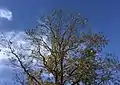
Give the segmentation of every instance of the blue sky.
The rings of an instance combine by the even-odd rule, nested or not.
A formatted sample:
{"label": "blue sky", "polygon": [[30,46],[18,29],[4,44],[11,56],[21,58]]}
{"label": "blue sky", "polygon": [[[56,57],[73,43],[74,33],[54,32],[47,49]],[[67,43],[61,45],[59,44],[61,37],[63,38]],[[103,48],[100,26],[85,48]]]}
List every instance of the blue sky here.
{"label": "blue sky", "polygon": [[5,17],[4,16],[0,17],[0,31],[8,31],[6,32],[13,31],[22,31],[27,28],[33,28],[37,24],[37,20],[43,15],[48,13],[49,12],[54,9],[63,9],[69,12],[79,12],[84,16],[88,18],[89,24],[90,26],[93,30],[98,32],[102,32],[106,35],[109,40],[110,41],[108,46],[105,49],[106,52],[110,52],[114,53],[119,56],[119,52],[120,44],[119,46],[120,40],[120,33],[119,35],[120,29],[120,0],[0,0],[0,9],[3,9],[9,11],[9,15],[11,12],[11,18]]}
{"label": "blue sky", "polygon": [[110,51],[118,55],[119,54],[119,50],[120,44],[119,46],[120,41],[119,34],[120,28],[119,30],[120,24],[120,18],[119,20],[120,14],[120,9],[119,11],[120,5],[119,6],[120,2],[119,0],[82,0],[0,0],[0,8],[6,8],[12,12],[12,17],[13,17],[12,21],[3,20],[1,25],[0,26],[0,30],[5,31],[18,30],[22,30],[28,28],[32,28],[36,25],[37,21],[40,17],[41,16],[48,13],[49,12],[54,9],[63,9],[69,12],[79,12],[83,15],[88,18],[91,28],[95,31],[99,31],[104,33],[110,41],[109,46],[107,46],[106,50],[112,50]]}

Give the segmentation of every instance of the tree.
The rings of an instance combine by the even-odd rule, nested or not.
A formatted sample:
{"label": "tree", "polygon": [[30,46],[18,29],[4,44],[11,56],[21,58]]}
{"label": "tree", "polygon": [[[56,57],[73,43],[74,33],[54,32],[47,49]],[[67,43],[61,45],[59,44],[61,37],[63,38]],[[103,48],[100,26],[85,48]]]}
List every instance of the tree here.
{"label": "tree", "polygon": [[[26,80],[29,84],[30,85],[64,85],[68,84],[75,85],[80,85],[81,83],[85,85],[101,85],[113,83],[116,84],[116,83],[120,84],[120,82],[118,78],[119,73],[118,74],[115,72],[119,72],[119,65],[119,61],[110,55],[101,55],[102,53],[102,49],[107,45],[108,41],[102,33],[97,33],[86,31],[85,33],[83,27],[88,25],[87,24],[87,19],[79,14],[67,14],[61,10],[57,11],[54,11],[43,19],[38,21],[36,28],[32,29],[28,29],[25,31],[26,37],[26,42],[29,42],[28,46],[24,46],[20,45],[20,47],[16,47],[13,40],[12,39],[8,40],[3,34],[1,38],[2,42],[2,44],[7,48],[9,48],[9,52],[6,52],[13,55],[13,56],[15,56],[10,59],[12,63],[18,67],[18,66],[23,69],[23,71],[26,75]],[[45,74],[51,74],[50,78],[49,76],[44,78],[41,76]],[[26,55],[27,54],[25,52],[30,53]]]}

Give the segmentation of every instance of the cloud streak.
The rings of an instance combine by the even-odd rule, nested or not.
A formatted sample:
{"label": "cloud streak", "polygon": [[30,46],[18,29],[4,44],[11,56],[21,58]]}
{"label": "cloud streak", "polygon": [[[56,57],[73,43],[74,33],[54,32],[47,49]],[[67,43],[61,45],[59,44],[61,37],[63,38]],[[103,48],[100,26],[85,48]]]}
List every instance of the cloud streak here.
{"label": "cloud streak", "polygon": [[0,8],[0,18],[2,19],[6,19],[10,21],[12,20],[12,12],[6,8]]}

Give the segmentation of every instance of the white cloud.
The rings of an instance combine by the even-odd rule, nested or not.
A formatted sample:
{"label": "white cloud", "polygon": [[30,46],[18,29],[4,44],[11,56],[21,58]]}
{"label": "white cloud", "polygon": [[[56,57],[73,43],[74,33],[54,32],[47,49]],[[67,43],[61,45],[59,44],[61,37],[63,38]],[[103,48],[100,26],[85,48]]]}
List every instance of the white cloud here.
{"label": "white cloud", "polygon": [[6,8],[0,8],[0,18],[3,18],[8,20],[12,20],[12,12]]}
{"label": "white cloud", "polygon": [[[3,33],[7,40],[10,40],[12,36],[14,36],[15,33],[15,37],[13,37],[12,41],[13,41],[15,46],[18,47],[20,47],[20,44],[25,45],[26,45],[26,43],[24,39],[25,35],[25,33],[23,32],[17,32],[12,31],[8,32],[5,32]],[[10,51],[9,48],[5,47],[1,45],[0,46],[0,60],[5,59],[7,59],[13,56],[14,55],[10,55],[8,56],[6,55],[6,51]],[[2,42],[2,43],[6,44],[3,42]],[[16,49],[17,49],[17,48],[16,47]],[[20,50],[19,49],[19,51],[20,51]]]}
{"label": "white cloud", "polygon": [[[12,42],[13,40],[12,45],[13,43],[12,47],[16,49],[15,52],[20,53],[24,53],[26,55],[30,55],[31,53],[31,51],[27,50],[23,50],[28,48],[29,49],[33,49],[31,50],[36,49],[33,45],[31,46],[30,42],[25,39],[26,38],[26,34],[22,31],[20,32],[8,31],[10,32],[5,32],[3,33],[7,40],[10,40],[12,36]],[[5,51],[10,51],[9,48],[5,47],[1,45],[0,46],[0,60],[5,59],[7,59],[14,56],[10,54],[9,55],[8,57],[6,54],[7,52]],[[41,46],[41,51],[44,55],[45,54],[49,55],[50,53],[48,51],[47,52],[45,48]],[[43,35],[43,39],[46,43],[47,41],[46,37],[44,37]],[[2,44],[6,45],[6,43],[4,41],[0,43],[2,43]],[[23,48],[21,50],[21,44]],[[0,40],[0,41],[3,41],[1,40]],[[3,38],[0,38],[1,39]]]}

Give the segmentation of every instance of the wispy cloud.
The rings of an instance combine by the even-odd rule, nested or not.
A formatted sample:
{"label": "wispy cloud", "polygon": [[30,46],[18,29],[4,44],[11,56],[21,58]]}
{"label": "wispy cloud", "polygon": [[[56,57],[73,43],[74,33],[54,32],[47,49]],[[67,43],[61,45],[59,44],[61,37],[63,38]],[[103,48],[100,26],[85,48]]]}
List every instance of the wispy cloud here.
{"label": "wispy cloud", "polygon": [[[34,50],[33,49],[35,50],[36,49],[33,45],[31,46],[30,42],[27,40],[26,39],[27,36],[24,31],[15,32],[13,31],[7,31],[9,32],[5,32],[3,33],[7,40],[10,40],[14,42],[12,42],[13,46],[12,44],[13,48],[17,49],[15,51],[16,53],[20,53],[20,52],[25,54],[26,55],[30,55],[31,54],[31,50],[23,50],[27,48]],[[6,57],[6,51],[10,51],[9,48],[5,47],[1,45],[0,46],[0,60],[5,59],[7,59],[13,56],[13,55],[10,54],[9,56],[7,55]],[[49,55],[51,53],[49,52],[45,49],[45,48],[41,46],[41,52],[46,55]],[[51,44],[47,41],[47,37],[43,36],[43,38],[44,42],[46,42],[51,48]],[[0,38],[1,43],[5,44],[6,46],[6,42],[3,41],[2,43],[2,37],[1,40]],[[21,49],[21,45],[22,47],[24,49]],[[1,34],[0,36],[2,36]]]}
{"label": "wispy cloud", "polygon": [[[19,48],[22,43],[22,45],[26,45],[26,43],[24,39],[25,38],[25,33],[21,31],[21,32],[14,32],[14,31],[5,32],[3,33],[7,40],[10,40],[12,38],[13,41],[14,47],[16,47],[16,52],[18,47]],[[13,55],[10,56],[10,55],[8,56],[6,54],[7,51],[9,51],[9,48],[7,48],[1,45],[0,45],[0,60],[2,60],[2,59],[7,59],[13,56]],[[0,36],[2,36],[2,34],[0,34]],[[15,35],[15,36],[14,35]],[[14,37],[13,36],[14,36]],[[13,38],[12,38],[13,37]]]}
{"label": "wispy cloud", "polygon": [[3,18],[8,20],[12,20],[12,12],[6,8],[0,8],[0,18]]}

